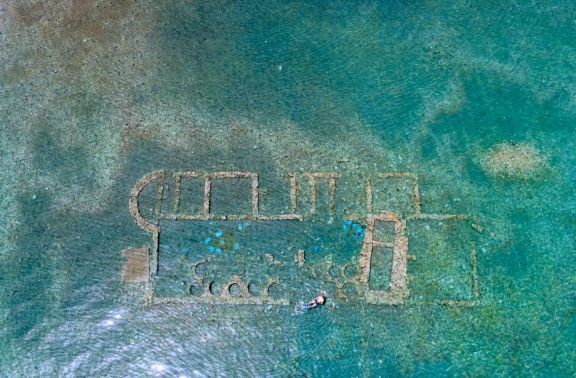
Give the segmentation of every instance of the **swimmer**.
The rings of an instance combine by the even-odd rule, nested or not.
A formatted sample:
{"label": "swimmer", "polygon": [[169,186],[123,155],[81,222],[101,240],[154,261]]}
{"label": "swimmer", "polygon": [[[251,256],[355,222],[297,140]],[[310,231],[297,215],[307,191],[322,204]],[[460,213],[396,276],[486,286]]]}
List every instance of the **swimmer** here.
{"label": "swimmer", "polygon": [[320,305],[324,305],[326,301],[326,295],[324,294],[320,294],[320,295],[316,297],[311,301],[307,303],[303,303],[302,305],[303,309],[308,310],[316,307]]}

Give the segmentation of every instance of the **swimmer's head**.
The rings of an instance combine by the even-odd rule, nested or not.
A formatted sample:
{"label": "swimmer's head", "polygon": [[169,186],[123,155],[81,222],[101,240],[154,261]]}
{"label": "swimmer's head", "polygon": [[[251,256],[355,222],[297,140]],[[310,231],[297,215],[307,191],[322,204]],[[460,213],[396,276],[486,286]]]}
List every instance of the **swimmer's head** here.
{"label": "swimmer's head", "polygon": [[317,303],[321,305],[325,304],[326,298],[327,297],[323,294],[319,295],[316,299]]}

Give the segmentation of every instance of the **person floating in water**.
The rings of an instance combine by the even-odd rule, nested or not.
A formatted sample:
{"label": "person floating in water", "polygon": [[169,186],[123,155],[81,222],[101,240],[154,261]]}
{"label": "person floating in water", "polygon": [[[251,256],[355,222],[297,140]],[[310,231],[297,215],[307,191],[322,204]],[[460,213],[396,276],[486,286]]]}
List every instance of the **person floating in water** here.
{"label": "person floating in water", "polygon": [[303,303],[302,305],[303,309],[308,310],[312,309],[320,305],[324,305],[326,302],[326,295],[324,294],[320,294],[311,301],[307,303]]}

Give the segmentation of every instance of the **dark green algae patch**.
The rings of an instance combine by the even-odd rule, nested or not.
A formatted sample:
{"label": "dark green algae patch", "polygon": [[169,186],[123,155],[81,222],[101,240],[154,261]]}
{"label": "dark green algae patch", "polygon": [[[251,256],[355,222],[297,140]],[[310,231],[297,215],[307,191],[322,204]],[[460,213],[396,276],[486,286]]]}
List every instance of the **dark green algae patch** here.
{"label": "dark green algae patch", "polygon": [[[206,375],[355,376],[572,376],[574,372],[574,239],[574,116],[570,98],[572,67],[570,62],[573,6],[567,3],[521,5],[510,12],[503,4],[388,3],[247,2],[231,4],[222,2],[126,3],[94,11],[96,3],[75,1],[51,49],[55,54],[18,51],[17,32],[9,30],[11,55],[24,58],[2,70],[4,96],[0,118],[3,156],[19,157],[23,146],[29,158],[20,167],[24,178],[13,178],[14,166],[4,160],[2,214],[18,223],[10,231],[0,255],[1,313],[0,374],[20,376],[191,374],[196,370]],[[409,171],[419,175],[423,208],[428,212],[465,212],[482,226],[477,247],[480,300],[475,307],[455,307],[410,303],[398,306],[375,306],[334,301],[318,311],[294,317],[292,307],[144,306],[139,296],[120,284],[121,250],[150,244],[150,235],[138,228],[128,213],[128,196],[135,181],[153,170],[245,170],[260,173],[269,190],[279,189],[281,172],[314,168],[371,174],[378,171]],[[492,177],[481,164],[490,149],[501,143],[529,143],[545,156],[549,167],[538,177]],[[432,252],[439,270],[408,271],[442,281],[442,269],[453,270],[453,261],[442,261],[442,250],[455,247],[438,239]],[[48,15],[36,7],[18,13],[21,32],[33,30]],[[26,95],[40,99],[47,95],[56,100],[35,105],[33,115],[45,110],[49,118],[19,118],[18,113],[28,114]],[[39,68],[49,54],[60,69],[54,82]],[[148,44],[110,37],[127,35],[126,24]],[[435,295],[436,286],[414,287],[413,294]],[[103,166],[110,168],[110,186],[101,185]],[[104,146],[119,146],[105,153],[116,157],[101,164]],[[151,16],[145,33],[138,33],[139,20]],[[42,38],[49,41],[57,23],[43,29]],[[116,70],[108,60],[111,55],[127,64]],[[281,152],[273,141],[279,135],[287,141]],[[78,38],[88,39],[89,47],[77,49]],[[135,55],[114,52],[123,45]],[[345,162],[326,161],[339,153]],[[68,139],[70,124],[79,136]],[[294,163],[303,154],[306,165]]]}

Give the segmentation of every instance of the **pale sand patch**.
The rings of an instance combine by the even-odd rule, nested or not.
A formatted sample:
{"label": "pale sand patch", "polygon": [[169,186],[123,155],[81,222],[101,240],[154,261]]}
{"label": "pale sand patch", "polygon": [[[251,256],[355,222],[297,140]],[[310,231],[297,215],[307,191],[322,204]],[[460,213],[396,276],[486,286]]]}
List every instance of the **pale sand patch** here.
{"label": "pale sand patch", "polygon": [[488,173],[493,176],[508,178],[517,178],[526,179],[539,174],[547,167],[547,158],[536,148],[529,144],[523,144],[503,143],[494,146],[482,160],[481,163],[484,170]]}

